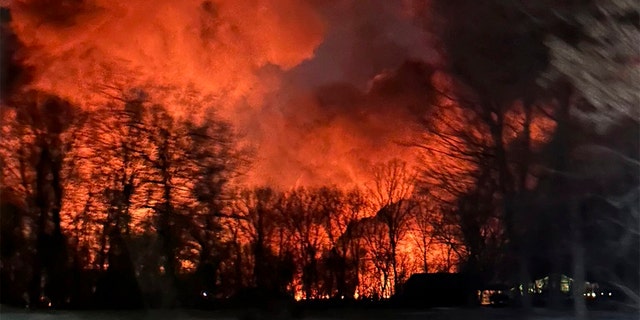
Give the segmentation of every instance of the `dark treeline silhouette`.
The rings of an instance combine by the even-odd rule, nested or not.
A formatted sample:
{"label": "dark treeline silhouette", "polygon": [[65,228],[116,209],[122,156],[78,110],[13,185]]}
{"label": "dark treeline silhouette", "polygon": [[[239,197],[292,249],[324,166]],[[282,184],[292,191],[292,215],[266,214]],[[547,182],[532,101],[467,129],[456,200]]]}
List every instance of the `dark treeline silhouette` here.
{"label": "dark treeline silhouette", "polygon": [[[638,30],[637,4],[620,4],[580,0],[573,1],[530,3],[524,1],[479,3],[464,1],[438,2],[433,8],[435,18],[429,22],[439,31],[438,40],[446,54],[449,80],[453,85],[439,93],[456,103],[435,108],[425,121],[426,138],[415,143],[428,153],[425,165],[434,154],[456,159],[457,165],[471,170],[432,169],[426,172],[424,179],[427,184],[439,183],[448,196],[442,202],[450,206],[451,217],[460,222],[459,237],[470,251],[463,267],[480,273],[484,279],[504,279],[525,284],[548,275],[550,280],[547,288],[551,305],[560,305],[560,274],[567,274],[573,278],[572,297],[578,317],[585,316],[585,281],[601,281],[626,293],[632,305],[638,305],[639,279],[638,257],[640,250],[638,210],[639,162],[637,97],[628,99],[637,89],[637,78],[614,77],[613,73],[624,74],[637,56],[631,40]],[[527,289],[522,291],[521,302],[527,309],[533,300]],[[594,54],[597,50],[610,52],[615,58]],[[632,29],[625,39],[619,28]],[[462,121],[447,122],[451,117],[447,110]],[[583,65],[571,65],[580,60]],[[445,200],[457,199],[453,204]]]}
{"label": "dark treeline silhouette", "polygon": [[[613,284],[633,294],[637,280],[637,239],[627,197],[639,181],[633,173],[633,141],[616,141],[574,128],[570,135],[558,127],[527,164],[538,168],[536,185],[510,192],[516,236],[506,233],[505,192],[500,189],[499,164],[485,157],[495,145],[484,146],[461,130],[441,130],[431,139],[444,139],[451,134],[467,140],[466,150],[452,147],[447,156],[454,157],[456,152],[473,154],[474,169],[460,172],[447,168],[417,171],[398,159],[372,166],[372,181],[363,189],[344,190],[337,187],[306,187],[281,191],[267,187],[237,188],[232,182],[247,159],[235,146],[232,127],[212,116],[198,124],[173,118],[162,106],[152,104],[145,94],[134,90],[114,99],[103,109],[87,112],[60,98],[36,91],[23,92],[3,108],[4,122],[2,204],[2,303],[34,306],[135,308],[139,307],[206,306],[224,298],[238,303],[287,295],[303,299],[384,299],[403,292],[403,284],[413,273],[457,270],[482,283],[525,284],[550,274],[559,301],[559,274],[575,274],[575,249],[580,246],[584,278]],[[517,169],[518,137],[503,146],[507,160]],[[563,150],[572,150],[563,160]],[[636,130],[633,124],[623,130]]]}
{"label": "dark treeline silhouette", "polygon": [[310,299],[318,298],[389,297],[413,271],[409,265],[410,253],[399,252],[421,203],[414,192],[415,172],[399,159],[372,168],[375,178],[367,190],[343,190],[336,187],[297,188],[285,192],[267,188],[237,189],[232,182],[246,163],[245,152],[237,149],[232,128],[212,114],[195,123],[173,117],[143,91],[133,90],[111,96],[104,106],[88,112],[61,98],[39,91],[21,91],[3,104],[2,177],[2,300],[6,303],[36,307],[166,307],[195,304],[207,300],[242,296],[246,288]]}
{"label": "dark treeline silhouette", "polygon": [[142,306],[145,289],[161,293],[160,304],[169,304],[176,299],[171,296],[179,281],[180,260],[190,253],[188,249],[194,246],[202,248],[205,267],[219,242],[210,221],[219,211],[217,206],[222,194],[222,188],[231,177],[242,158],[233,150],[232,131],[226,123],[210,118],[199,124],[173,119],[162,106],[148,104],[141,92],[132,92],[101,109],[90,112],[84,111],[57,97],[40,92],[22,92],[4,106],[3,165],[2,201],[3,205],[3,275],[11,281],[3,281],[3,285],[26,287],[25,293],[15,289],[3,291],[3,299],[21,299],[31,305],[45,304],[62,305],[94,295],[101,301],[119,305]]}

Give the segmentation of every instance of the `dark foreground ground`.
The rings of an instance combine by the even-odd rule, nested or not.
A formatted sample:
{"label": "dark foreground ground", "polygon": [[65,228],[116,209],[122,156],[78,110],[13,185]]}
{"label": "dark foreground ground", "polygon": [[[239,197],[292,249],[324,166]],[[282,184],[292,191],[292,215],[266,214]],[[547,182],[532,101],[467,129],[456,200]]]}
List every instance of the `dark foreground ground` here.
{"label": "dark foreground ground", "polygon": [[[421,319],[436,320],[458,320],[475,319],[500,320],[505,319],[556,320],[575,319],[569,312],[554,312],[542,309],[536,309],[532,315],[525,317],[516,309],[505,308],[501,309],[485,308],[463,309],[454,308],[448,309],[415,310],[403,309],[336,309],[306,311],[294,317],[284,314],[267,314],[254,310],[196,311],[188,310],[156,310],[122,311],[33,311],[2,307],[0,311],[0,320],[74,320],[78,319],[97,320],[115,319],[130,320],[136,319],[149,320],[179,319],[192,320],[208,319],[215,320],[242,320],[283,319],[328,320],[337,319],[356,320],[365,319],[380,320],[385,319],[394,320],[398,319],[417,320]],[[592,311],[588,319],[617,320],[635,320],[640,319],[639,313],[626,312]]]}

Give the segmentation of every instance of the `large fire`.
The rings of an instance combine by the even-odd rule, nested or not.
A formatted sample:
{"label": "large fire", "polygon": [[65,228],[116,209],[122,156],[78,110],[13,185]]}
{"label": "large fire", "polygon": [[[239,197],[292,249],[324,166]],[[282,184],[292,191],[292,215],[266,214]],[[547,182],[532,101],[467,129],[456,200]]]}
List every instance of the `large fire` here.
{"label": "large fire", "polygon": [[[277,88],[277,73],[292,68],[311,56],[322,39],[325,25],[309,5],[296,1],[278,1],[166,1],[162,2],[130,1],[122,3],[111,1],[15,1],[10,5],[14,29],[29,51],[27,63],[35,65],[37,70],[35,86],[81,102],[98,94],[102,86],[157,86],[179,90],[191,85],[204,93],[216,95],[211,103],[227,111],[243,102],[257,108],[265,94]],[[173,109],[180,114],[201,111]]]}
{"label": "large fire", "polygon": [[[284,0],[280,1],[172,1],[157,2],[131,1],[122,4],[112,1],[11,1],[12,27],[25,45],[27,63],[37,70],[33,86],[59,95],[89,108],[103,102],[108,89],[143,88],[158,99],[169,101],[167,105],[177,116],[198,117],[211,108],[232,121],[251,143],[257,145],[259,160],[251,176],[255,183],[275,183],[279,185],[350,183],[366,180],[359,169],[366,163],[387,160],[389,153],[406,159],[412,153],[396,147],[396,143],[407,139],[410,134],[411,108],[419,108],[420,84],[394,93],[394,81],[401,86],[413,81],[428,82],[430,74],[404,73],[395,78],[387,71],[409,58],[434,60],[435,56],[425,44],[427,37],[412,24],[409,5],[374,4],[375,9],[388,11],[390,17],[373,27],[374,9],[354,2],[342,1],[325,4],[300,1]],[[368,34],[375,37],[379,52],[371,52],[357,42]],[[390,93],[376,88],[374,82],[390,82]],[[383,48],[388,45],[398,49],[395,55],[389,56]],[[367,83],[373,83],[374,87],[367,89]],[[196,99],[197,94],[208,98]]]}
{"label": "large fire", "polygon": [[[433,101],[431,85],[445,93],[450,85],[444,76],[432,71],[439,58],[430,46],[428,34],[412,22],[417,11],[428,9],[421,1],[392,4],[383,0],[366,3],[348,0],[326,1],[269,0],[161,1],[37,1],[17,0],[9,3],[12,17],[11,27],[24,45],[25,63],[35,69],[31,87],[66,98],[88,110],[98,109],[117,91],[142,90],[164,104],[175,117],[199,121],[212,110],[232,123],[246,143],[256,150],[254,162],[241,184],[251,186],[270,185],[283,190],[301,186],[313,187],[335,185],[341,190],[370,188],[372,165],[396,158],[408,163],[408,167],[426,162],[430,168],[450,168],[464,173],[473,169],[470,165],[435,152],[418,163],[418,155],[425,156],[424,148],[406,147],[420,138],[422,146],[445,151],[437,138],[425,135],[420,123]],[[410,225],[398,245],[398,266],[404,277],[416,272],[455,270],[455,262],[461,257],[442,244],[420,242],[429,226]],[[388,297],[393,291],[393,275],[386,274],[383,267],[371,262],[362,268],[356,295]],[[66,212],[82,213],[94,190],[69,187],[68,194],[77,201],[64,204]],[[464,126],[463,116],[453,101],[441,101],[451,106],[437,116],[446,120],[439,124],[443,132],[454,126]],[[542,142],[552,124],[534,118],[533,135],[534,144]],[[151,212],[148,204],[135,207],[134,216],[141,220],[134,232],[143,231],[142,220]],[[327,232],[318,236],[318,247],[329,248],[334,235]],[[522,111],[516,105],[507,120],[514,125],[522,122]],[[305,298],[298,273],[293,284],[298,299]],[[81,227],[68,218],[63,226],[69,230]],[[506,139],[514,139],[522,128],[516,125]],[[190,261],[183,261],[183,269],[194,269],[197,265]],[[366,246],[384,245],[380,239],[370,239]],[[244,246],[249,243],[250,234],[242,234]],[[369,253],[362,258],[372,262],[377,258]],[[177,181],[176,184],[188,185],[190,181]]]}

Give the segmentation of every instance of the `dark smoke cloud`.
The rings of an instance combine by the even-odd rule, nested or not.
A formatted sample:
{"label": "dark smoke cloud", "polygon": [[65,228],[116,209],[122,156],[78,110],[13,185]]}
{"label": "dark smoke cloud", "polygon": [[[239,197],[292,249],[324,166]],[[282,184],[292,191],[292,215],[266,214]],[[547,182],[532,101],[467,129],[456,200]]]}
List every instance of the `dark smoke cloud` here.
{"label": "dark smoke cloud", "polygon": [[327,23],[327,32],[322,43],[315,52],[313,59],[305,61],[290,72],[285,80],[286,83],[310,88],[335,82],[347,82],[364,89],[370,80],[384,70],[396,68],[407,60],[420,60],[434,65],[440,58],[431,43],[432,34],[423,27],[420,20],[426,5],[423,1],[395,1],[375,0],[367,1],[343,0],[335,1],[318,1],[317,10],[322,13]]}
{"label": "dark smoke cloud", "polygon": [[81,21],[77,21],[81,16],[96,12],[99,8],[96,4],[91,1],[83,0],[40,0],[36,1],[19,2],[13,6],[30,17],[38,24],[43,26],[62,27],[73,27]]}
{"label": "dark smoke cloud", "polygon": [[23,45],[10,27],[11,19],[11,14],[9,9],[5,7],[0,7],[0,100],[5,100],[10,97],[13,93],[31,81],[32,74],[32,70],[24,64],[24,49]]}
{"label": "dark smoke cloud", "polygon": [[435,33],[437,45],[444,52],[447,71],[454,75],[483,99],[503,103],[509,103],[515,99],[526,97],[534,92],[536,81],[540,74],[546,70],[548,62],[548,50],[543,41],[549,30],[550,25],[533,22],[521,2],[496,0],[482,1],[450,0],[452,1],[434,1],[424,25]]}
{"label": "dark smoke cloud", "polygon": [[[435,71],[430,65],[419,61],[408,61],[395,69],[383,71],[371,80],[367,89],[363,90],[353,83],[335,82],[317,87],[307,92],[301,92],[280,109],[269,108],[259,119],[269,127],[259,131],[271,135],[268,139],[279,143],[263,145],[260,154],[267,155],[262,164],[267,174],[278,173],[278,183],[285,185],[300,184],[355,184],[365,182],[368,178],[368,169],[374,163],[388,160],[397,157],[409,162],[413,161],[413,150],[400,144],[412,140],[419,131],[419,121],[422,115],[428,111],[433,94],[432,79]],[[277,120],[264,120],[270,117]]]}
{"label": "dark smoke cloud", "polygon": [[402,2],[378,0],[370,1],[337,0],[333,1],[318,1],[315,6],[327,22],[327,30],[323,41],[312,58],[283,74],[281,87],[276,96],[270,98],[250,127],[254,129],[255,141],[264,141],[261,153],[266,158],[257,172],[268,176],[275,174],[278,178],[263,178],[269,181],[277,180],[285,184],[359,183],[367,179],[366,169],[372,163],[398,157],[412,162],[413,151],[397,143],[409,140],[417,131],[416,124],[432,98],[431,82],[434,68],[441,58],[431,43],[432,35],[425,29],[421,20],[428,6],[425,1]]}

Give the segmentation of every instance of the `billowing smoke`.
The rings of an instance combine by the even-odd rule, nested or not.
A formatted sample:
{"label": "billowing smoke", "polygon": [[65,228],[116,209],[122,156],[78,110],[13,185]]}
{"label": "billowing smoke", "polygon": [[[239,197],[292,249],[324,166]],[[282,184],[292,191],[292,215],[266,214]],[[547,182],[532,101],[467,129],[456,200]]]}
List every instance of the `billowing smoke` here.
{"label": "billowing smoke", "polygon": [[18,90],[27,84],[31,79],[31,71],[29,67],[24,64],[24,58],[23,45],[11,28],[11,13],[7,8],[1,7],[0,12],[0,101],[2,101],[7,97],[12,95],[14,91]]}
{"label": "billowing smoke", "polygon": [[133,85],[141,83],[181,87],[192,85],[197,89],[214,94],[216,104],[226,108],[242,100],[257,105],[263,94],[277,86],[270,74],[291,68],[313,55],[313,51],[322,40],[325,26],[312,7],[303,2],[292,0],[268,1],[135,1],[78,0],[58,1],[42,0],[37,1],[17,1],[11,4],[14,29],[26,46],[31,49],[28,63],[37,67],[38,73],[36,83],[38,87],[74,98],[94,94],[98,85]]}
{"label": "billowing smoke", "polygon": [[81,104],[89,104],[104,87],[127,87],[144,86],[160,88],[165,92],[192,89],[210,97],[206,106],[172,107],[177,115],[199,114],[198,108],[214,107],[231,120],[258,150],[256,163],[249,176],[252,183],[272,183],[278,185],[329,183],[342,184],[357,183],[364,179],[366,164],[394,157],[411,158],[411,150],[396,144],[409,138],[414,132],[413,123],[426,105],[432,73],[430,66],[438,62],[438,56],[430,45],[429,36],[415,19],[427,6],[425,1],[279,0],[146,1],[68,0],[11,1],[12,29],[28,51],[25,63],[35,69],[33,86],[57,94]]}
{"label": "billowing smoke", "polygon": [[325,38],[312,59],[308,59],[282,76],[281,87],[277,94],[266,98],[264,108],[251,120],[247,121],[259,140],[268,142],[261,144],[259,155],[263,157],[253,172],[259,181],[286,185],[299,184],[341,184],[362,183],[369,178],[367,170],[370,164],[396,157],[412,163],[414,150],[404,147],[401,143],[411,140],[416,133],[415,125],[428,106],[433,72],[431,67],[437,64],[440,58],[432,46],[431,36],[419,22],[427,8],[426,1],[362,1],[338,0],[334,1],[318,1],[317,12],[321,13],[327,26]]}
{"label": "billowing smoke", "polygon": [[[302,92],[292,98],[280,109],[266,109],[256,121],[257,126],[261,120],[264,127],[257,132],[270,135],[261,140],[278,142],[262,144],[259,154],[265,157],[256,173],[271,183],[298,184],[339,184],[362,183],[367,179],[367,170],[374,163],[389,160],[396,157],[412,163],[414,150],[403,145],[417,134],[419,116],[427,107],[431,90],[432,69],[421,62],[409,61],[392,71],[382,73],[372,80],[368,89],[363,91],[348,82],[338,82],[320,86],[309,92]],[[272,174],[279,179],[269,181]]]}

